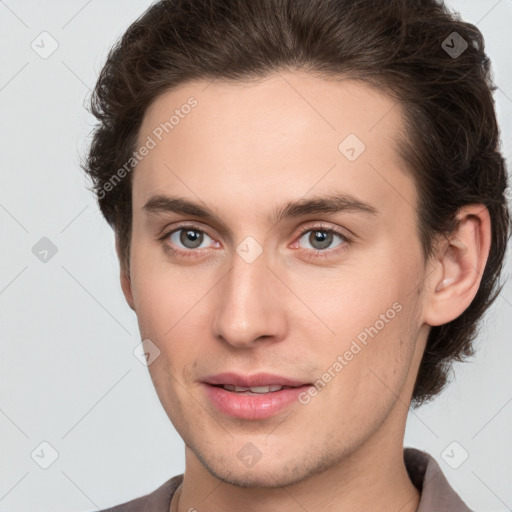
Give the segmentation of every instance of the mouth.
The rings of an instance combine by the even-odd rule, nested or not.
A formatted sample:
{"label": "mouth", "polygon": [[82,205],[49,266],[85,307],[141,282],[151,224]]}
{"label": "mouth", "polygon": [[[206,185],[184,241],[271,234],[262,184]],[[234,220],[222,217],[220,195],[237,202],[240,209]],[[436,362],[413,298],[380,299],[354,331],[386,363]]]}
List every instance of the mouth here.
{"label": "mouth", "polygon": [[271,374],[259,374],[251,376],[229,373],[207,377],[202,383],[208,401],[216,410],[225,416],[251,420],[259,420],[271,417],[293,406],[299,399],[300,394],[306,392],[313,384]]}
{"label": "mouth", "polygon": [[259,395],[277,392],[286,389],[293,389],[300,386],[285,386],[277,385],[259,386],[247,387],[241,386],[237,386],[230,384],[225,384],[223,385],[212,385],[215,387],[219,387],[229,392],[233,392],[238,394]]}

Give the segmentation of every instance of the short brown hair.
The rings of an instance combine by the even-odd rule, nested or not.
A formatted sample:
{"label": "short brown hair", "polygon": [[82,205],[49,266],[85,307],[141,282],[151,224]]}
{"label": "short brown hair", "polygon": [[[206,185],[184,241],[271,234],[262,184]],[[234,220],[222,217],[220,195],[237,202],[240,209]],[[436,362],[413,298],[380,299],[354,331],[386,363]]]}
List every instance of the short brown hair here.
{"label": "short brown hair", "polygon": [[[434,236],[453,231],[456,212],[464,205],[481,202],[488,208],[493,228],[490,253],[478,292],[467,310],[452,322],[431,329],[413,393],[413,405],[417,406],[436,396],[446,384],[450,363],[475,354],[473,344],[480,318],[500,292],[499,279],[510,231],[510,218],[505,193],[507,178],[505,163],[499,148],[499,133],[492,94],[496,87],[492,82],[489,59],[484,50],[483,36],[476,26],[462,21],[458,15],[436,0],[162,0],[152,5],[131,25],[110,51],[91,98],[91,111],[98,121],[89,151],[82,168],[91,177],[101,211],[120,240],[122,266],[129,276],[132,210],[131,195],[132,173],[111,187],[113,173],[127,164],[133,153],[143,117],[149,105],[161,94],[181,84],[195,79],[240,81],[261,78],[281,70],[302,70],[327,76],[364,80],[386,92],[402,106],[408,135],[398,149],[416,181],[419,197],[417,216],[419,233],[425,257],[432,255]],[[457,47],[459,55],[449,51]]]}

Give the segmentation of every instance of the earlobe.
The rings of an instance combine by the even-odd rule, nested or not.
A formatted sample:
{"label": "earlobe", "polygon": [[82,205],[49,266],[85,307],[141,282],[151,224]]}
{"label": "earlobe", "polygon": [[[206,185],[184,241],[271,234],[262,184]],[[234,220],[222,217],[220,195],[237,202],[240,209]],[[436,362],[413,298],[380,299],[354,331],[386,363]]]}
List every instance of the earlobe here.
{"label": "earlobe", "polygon": [[449,322],[460,316],[473,300],[478,290],[489,254],[491,239],[491,227],[489,214],[486,207],[480,204],[466,206],[459,211],[457,217],[458,221],[457,228],[439,246],[435,262],[436,268],[429,276],[429,283],[424,313],[424,322],[432,326],[441,325]]}
{"label": "earlobe", "polygon": [[126,300],[131,309],[135,311],[133,296],[132,292],[131,281],[129,273],[127,272],[123,263],[124,259],[121,254],[120,244],[117,235],[116,238],[115,245],[118,258],[120,265],[120,281],[122,290]]}

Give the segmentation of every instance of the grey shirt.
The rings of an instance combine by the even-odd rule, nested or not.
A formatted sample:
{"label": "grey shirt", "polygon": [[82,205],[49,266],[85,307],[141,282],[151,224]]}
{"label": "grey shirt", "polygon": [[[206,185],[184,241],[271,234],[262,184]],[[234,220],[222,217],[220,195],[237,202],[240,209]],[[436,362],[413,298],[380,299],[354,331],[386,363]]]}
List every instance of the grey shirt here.
{"label": "grey shirt", "polygon": [[[447,481],[435,459],[425,452],[412,448],[404,448],[404,460],[410,479],[421,493],[420,503],[416,512],[471,512]],[[100,512],[169,512],[171,499],[183,479],[183,473],[169,479],[151,493]]]}

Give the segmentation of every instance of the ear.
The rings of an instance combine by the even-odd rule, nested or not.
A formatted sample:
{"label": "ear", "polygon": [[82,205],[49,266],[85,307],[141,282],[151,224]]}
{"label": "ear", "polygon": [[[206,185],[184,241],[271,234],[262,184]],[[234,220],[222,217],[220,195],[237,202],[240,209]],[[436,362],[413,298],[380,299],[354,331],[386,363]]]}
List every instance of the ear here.
{"label": "ear", "polygon": [[115,243],[116,251],[120,265],[120,281],[122,290],[126,300],[131,309],[135,311],[133,296],[131,288],[131,281],[129,273],[125,268],[123,262],[123,258],[121,254],[120,242],[117,234],[115,238]]}
{"label": "ear", "polygon": [[466,206],[460,209],[457,215],[458,223],[456,229],[444,240],[440,242],[436,254],[429,272],[425,289],[427,294],[424,306],[424,322],[431,326],[441,325],[449,322],[460,316],[470,304],[478,291],[489,253],[491,241],[491,225],[489,213],[486,207],[480,204]]}

